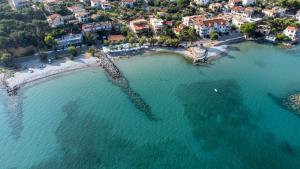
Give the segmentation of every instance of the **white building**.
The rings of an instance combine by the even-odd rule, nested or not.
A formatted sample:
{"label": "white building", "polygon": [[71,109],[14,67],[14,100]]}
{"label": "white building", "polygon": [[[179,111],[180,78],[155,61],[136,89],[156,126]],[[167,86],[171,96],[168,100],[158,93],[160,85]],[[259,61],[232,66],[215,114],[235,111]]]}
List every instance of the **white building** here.
{"label": "white building", "polygon": [[262,12],[263,14],[264,12],[265,16],[270,17],[284,17],[286,12],[286,9],[281,7],[274,7],[271,9],[263,9]]}
{"label": "white building", "polygon": [[200,37],[205,37],[209,36],[212,31],[215,31],[219,33],[229,33],[231,29],[231,25],[227,20],[219,18],[215,19],[209,19],[202,21],[204,22],[197,23],[194,25],[194,29],[195,27],[197,33],[198,33]]}
{"label": "white building", "polygon": [[48,22],[50,27],[54,28],[59,26],[64,25],[64,21],[63,17],[59,14],[54,14],[49,16],[48,15],[47,20]]}
{"label": "white building", "polygon": [[256,3],[256,0],[243,0],[242,3],[245,7],[246,6],[252,5]]}
{"label": "white building", "polygon": [[150,18],[150,24],[155,34],[157,34],[166,30],[164,29],[166,28],[162,19],[152,18]]}
{"label": "white building", "polygon": [[211,0],[194,0],[194,1],[197,5],[206,6],[210,4],[211,2]]}
{"label": "white building", "polygon": [[299,9],[296,15],[296,18],[300,24],[300,9]]}
{"label": "white building", "polygon": [[89,1],[91,2],[91,7],[100,8],[102,8],[104,10],[110,10],[111,8],[111,6],[107,0],[93,0]]}
{"label": "white building", "polygon": [[191,16],[187,16],[182,18],[182,24],[185,26],[189,27],[194,26],[195,23],[200,22],[202,22],[205,18],[206,20],[205,16],[199,15],[195,15]]}
{"label": "white building", "polygon": [[70,46],[77,46],[81,45],[82,41],[83,41],[83,37],[82,34],[70,34],[72,35],[67,35],[57,39],[54,39],[57,41],[58,45],[58,49],[62,49],[66,48]]}
{"label": "white building", "polygon": [[113,26],[112,22],[108,21],[104,21],[106,22],[91,23],[87,24],[83,24],[82,27],[82,31],[85,32],[89,32],[104,31],[108,31],[112,30]]}
{"label": "white building", "polygon": [[298,35],[299,31],[297,27],[293,26],[288,26],[283,32],[283,34],[287,36],[293,41],[297,41],[298,39]]}
{"label": "white building", "polygon": [[121,7],[126,8],[133,8],[134,6],[134,4],[135,0],[121,0],[120,5]]}
{"label": "white building", "polygon": [[81,23],[85,23],[88,22],[90,18],[90,14],[88,12],[84,11],[80,12],[76,12],[75,14],[75,18]]}
{"label": "white building", "polygon": [[236,16],[232,18],[232,25],[233,25],[238,28],[238,31],[240,29],[241,25],[242,25],[248,21],[243,17]]}
{"label": "white building", "polygon": [[13,9],[17,10],[28,7],[30,6],[30,2],[27,0],[10,0],[9,2]]}

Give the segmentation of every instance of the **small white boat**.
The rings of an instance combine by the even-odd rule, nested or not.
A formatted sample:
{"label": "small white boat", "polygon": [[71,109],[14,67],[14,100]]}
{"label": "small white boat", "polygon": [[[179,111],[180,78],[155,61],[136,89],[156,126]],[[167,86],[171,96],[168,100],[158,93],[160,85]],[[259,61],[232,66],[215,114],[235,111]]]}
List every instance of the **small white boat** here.
{"label": "small white boat", "polygon": [[215,87],[214,91],[217,93],[218,91]]}

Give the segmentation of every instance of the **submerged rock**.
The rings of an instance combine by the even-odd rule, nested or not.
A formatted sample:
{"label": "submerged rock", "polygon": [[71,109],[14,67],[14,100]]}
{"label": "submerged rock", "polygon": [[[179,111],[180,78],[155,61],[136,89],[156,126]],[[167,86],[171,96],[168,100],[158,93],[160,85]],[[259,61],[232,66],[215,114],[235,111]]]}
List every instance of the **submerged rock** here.
{"label": "submerged rock", "polygon": [[300,92],[297,93],[289,95],[286,99],[283,100],[283,105],[287,107],[287,109],[288,109],[294,112],[300,117]]}

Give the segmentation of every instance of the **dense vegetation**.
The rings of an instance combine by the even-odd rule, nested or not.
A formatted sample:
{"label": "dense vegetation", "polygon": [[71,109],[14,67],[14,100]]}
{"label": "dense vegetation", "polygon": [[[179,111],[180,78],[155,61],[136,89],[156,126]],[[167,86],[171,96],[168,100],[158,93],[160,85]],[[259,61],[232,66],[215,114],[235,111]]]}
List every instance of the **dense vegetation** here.
{"label": "dense vegetation", "polygon": [[45,33],[48,29],[48,25],[45,18],[43,11],[36,9],[29,8],[17,11],[13,11],[9,5],[8,5],[6,0],[0,0],[0,53],[9,53],[13,52],[15,48],[32,46],[39,47],[42,43],[43,38]]}

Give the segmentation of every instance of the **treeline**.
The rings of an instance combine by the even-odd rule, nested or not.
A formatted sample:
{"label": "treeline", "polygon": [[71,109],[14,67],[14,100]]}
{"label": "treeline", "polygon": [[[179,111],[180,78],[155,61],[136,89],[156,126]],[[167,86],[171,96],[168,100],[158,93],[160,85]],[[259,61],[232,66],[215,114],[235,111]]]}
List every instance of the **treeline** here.
{"label": "treeline", "polygon": [[6,0],[0,0],[0,53],[9,52],[11,48],[14,48],[31,46],[39,47],[43,45],[42,41],[45,34],[48,29],[48,25],[44,14],[42,10],[29,8],[23,9],[14,12],[8,4]]}

